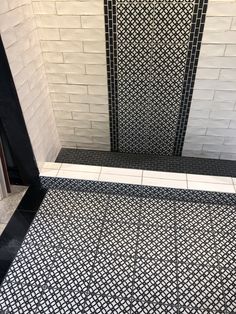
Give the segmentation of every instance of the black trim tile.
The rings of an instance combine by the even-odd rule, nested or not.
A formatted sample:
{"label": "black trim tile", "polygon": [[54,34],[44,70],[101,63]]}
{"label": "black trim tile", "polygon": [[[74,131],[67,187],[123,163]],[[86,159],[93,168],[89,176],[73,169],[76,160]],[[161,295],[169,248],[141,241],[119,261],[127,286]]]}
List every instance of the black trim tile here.
{"label": "black trim tile", "polygon": [[138,154],[124,153],[101,151],[96,151],[62,148],[55,162],[64,163],[81,164],[102,166],[124,168],[142,169],[145,170],[169,172],[186,173],[193,174],[210,175],[236,177],[236,161],[213,159],[209,159],[190,157],[166,156],[157,156],[149,154]]}

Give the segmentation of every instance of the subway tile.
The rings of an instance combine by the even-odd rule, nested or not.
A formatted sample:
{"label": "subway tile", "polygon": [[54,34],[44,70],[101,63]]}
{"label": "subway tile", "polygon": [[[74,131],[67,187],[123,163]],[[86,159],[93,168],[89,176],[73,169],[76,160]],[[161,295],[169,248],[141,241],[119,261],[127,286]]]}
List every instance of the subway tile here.
{"label": "subway tile", "polygon": [[208,14],[205,22],[205,26],[204,28],[205,30],[216,31],[224,31],[229,30],[231,25],[232,19],[232,17],[218,16],[210,16]]}
{"label": "subway tile", "polygon": [[[107,113],[108,115],[108,111],[109,109],[107,104],[103,105],[105,104],[90,104],[89,106],[89,110],[92,114],[93,112],[96,113]],[[100,126],[101,128],[101,125]]]}
{"label": "subway tile", "polygon": [[108,95],[108,90],[107,86],[103,86],[89,85],[88,88],[88,94],[91,95]]}
{"label": "subway tile", "polygon": [[236,81],[236,69],[221,69],[219,79],[222,80]]}
{"label": "subway tile", "polygon": [[85,67],[86,69],[86,73],[90,75],[105,75],[107,74],[106,65],[91,64],[87,65],[86,63]]}
{"label": "subway tile", "polygon": [[64,53],[64,59],[65,63],[69,63],[90,64],[104,64],[106,63],[106,59],[105,54],[85,53]]}
{"label": "subway tile", "polygon": [[97,29],[104,29],[105,22],[104,21],[104,15],[92,16],[88,16],[82,15],[81,18],[82,28]]}
{"label": "subway tile", "polygon": [[205,79],[203,80],[196,80],[195,83],[195,89],[199,89],[204,90],[204,89],[209,90],[209,89],[220,90],[235,90],[235,82],[226,81],[220,80],[214,80],[210,79],[210,80]]}
{"label": "subway tile", "polygon": [[222,128],[212,128],[207,130],[207,135],[211,136],[215,136],[232,137],[236,137],[236,133],[234,129]]}
{"label": "subway tile", "polygon": [[90,107],[89,104],[71,103],[58,102],[53,102],[53,106],[54,110],[60,110],[73,111],[84,112],[88,112],[90,111]]}
{"label": "subway tile", "polygon": [[219,90],[221,91],[216,91],[215,94],[214,99],[218,101],[225,101],[229,100],[229,101],[233,100],[232,101],[236,99],[236,91],[229,91]]}
{"label": "subway tile", "polygon": [[38,1],[40,2],[32,2],[33,10],[35,14],[48,14],[52,15],[56,14],[56,11],[55,2],[45,1],[46,2],[42,1],[43,2]]}
{"label": "subway tile", "polygon": [[231,17],[233,12],[236,12],[236,3],[234,2],[228,1],[220,2],[216,2],[212,1],[214,2],[209,2],[208,7],[207,14],[208,16],[219,17],[217,16],[221,17],[224,16],[224,17],[228,16]]}
{"label": "subway tile", "polygon": [[84,74],[85,72],[85,65],[83,64],[52,64],[46,63],[45,65],[45,69],[46,73],[63,73],[70,74],[68,73]]}
{"label": "subway tile", "polygon": [[[81,128],[85,128],[87,129],[91,127],[91,122],[87,120],[88,121],[84,120],[72,120],[60,119],[56,119],[56,122],[57,126],[74,127]],[[70,140],[62,140],[64,141],[71,142]]]}
{"label": "subway tile", "polygon": [[59,30],[58,29],[48,28],[47,29],[39,28],[38,31],[40,40],[59,40],[60,38]]}
{"label": "subway tile", "polygon": [[74,120],[78,120],[95,121],[108,121],[108,116],[107,114],[99,113],[87,113],[73,112],[73,118]]}
{"label": "subway tile", "polygon": [[81,28],[81,21],[79,16],[66,16],[48,15],[43,15],[39,16],[36,16],[36,22],[38,27],[43,28]]}
{"label": "subway tile", "polygon": [[41,45],[42,51],[47,52],[82,52],[83,50],[83,46],[81,41],[46,41],[42,40],[41,43]]}
{"label": "subway tile", "polygon": [[212,79],[214,80],[219,78],[220,70],[221,69],[212,69],[202,68],[198,68],[197,71],[196,78],[199,79]]}
{"label": "subway tile", "polygon": [[49,83],[65,83],[63,84],[67,83],[66,75],[65,74],[55,73],[48,73],[47,75],[47,79]]}
{"label": "subway tile", "polygon": [[89,41],[104,41],[105,39],[105,35],[104,30],[100,29],[60,29],[60,33],[62,41],[63,40],[67,40],[72,41],[70,40]]}
{"label": "subway tile", "polygon": [[56,2],[56,7],[58,16],[59,15],[100,15],[104,14],[104,11],[103,2],[99,1],[93,1],[92,6],[91,3],[86,1],[82,2],[78,1],[67,1],[65,2]]}
{"label": "subway tile", "polygon": [[72,113],[70,111],[58,110],[54,110],[54,112],[55,118],[60,119],[72,119]]}
{"label": "subway tile", "polygon": [[85,41],[83,44],[84,48],[84,52],[93,53],[103,53],[105,54],[106,52],[105,41]]}
{"label": "subway tile", "polygon": [[94,104],[108,104],[108,98],[107,96],[103,96],[85,95],[70,95],[70,98],[71,102],[81,103]]}
{"label": "subway tile", "polygon": [[[202,68],[236,68],[236,57],[223,56],[221,57],[201,57],[199,60],[198,66]],[[234,34],[234,37],[236,41],[236,34]],[[223,36],[227,36],[226,34]]]}
{"label": "subway tile", "polygon": [[86,95],[87,93],[87,87],[85,86],[78,85],[54,84],[49,84],[49,91],[55,93],[64,93],[73,94]]}
{"label": "subway tile", "polygon": [[202,100],[200,99],[205,100],[212,100],[214,95],[214,90],[197,90],[195,89],[193,93],[193,99],[195,100],[197,99]]}
{"label": "subway tile", "polygon": [[45,62],[54,63],[63,63],[63,54],[59,52],[45,52],[44,51],[43,56]]}
{"label": "subway tile", "polygon": [[225,56],[236,56],[236,44],[234,45],[227,45],[226,48],[225,52]]}
{"label": "subway tile", "polygon": [[68,83],[75,84],[95,85],[106,85],[107,83],[107,79],[105,75],[104,76],[100,75],[101,76],[95,75],[87,75],[71,74],[67,74]]}
{"label": "subway tile", "polygon": [[232,31],[230,30],[228,31],[221,31],[217,32],[205,31],[203,34],[202,42],[204,43],[211,44],[236,44],[236,31]]}
{"label": "subway tile", "polygon": [[223,56],[224,54],[225,49],[225,45],[219,44],[221,45],[213,44],[202,44],[200,52],[200,59],[202,55],[203,56]]}

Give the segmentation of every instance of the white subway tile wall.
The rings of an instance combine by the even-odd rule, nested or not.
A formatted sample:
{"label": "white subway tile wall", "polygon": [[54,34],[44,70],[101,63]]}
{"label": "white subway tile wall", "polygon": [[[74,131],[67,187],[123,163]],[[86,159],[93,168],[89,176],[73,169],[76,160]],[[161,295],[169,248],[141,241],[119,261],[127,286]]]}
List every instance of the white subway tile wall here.
{"label": "white subway tile wall", "polygon": [[33,0],[33,7],[40,38],[41,45],[53,108],[60,139],[63,147],[67,147],[89,149],[110,150],[109,125],[106,67],[105,37],[104,22],[104,5],[103,0],[81,1],[55,1]]}
{"label": "white subway tile wall", "polygon": [[[45,72],[35,19],[32,8],[31,0],[0,0],[0,31],[17,91],[22,110],[36,159],[39,164],[46,161],[54,161],[61,147],[53,113]],[[36,9],[41,12],[52,10],[53,6],[53,2],[45,2],[43,6],[39,3],[35,3]],[[59,56],[49,56],[45,56],[50,59],[59,58]]]}
{"label": "white subway tile wall", "polygon": [[[39,161],[52,161],[60,148],[58,133],[63,147],[105,150],[110,150],[106,65],[104,19],[104,7],[103,0],[80,1],[34,0],[0,0],[0,30],[12,72],[36,158]],[[236,159],[236,4],[236,0],[225,0],[221,1],[209,0],[209,4],[194,92],[184,147],[183,155],[209,158]]]}
{"label": "white subway tile wall", "polygon": [[227,0],[219,1],[209,0],[204,33],[203,38],[194,90],[193,98],[184,146],[183,155],[190,156],[236,160],[236,62],[236,0]]}

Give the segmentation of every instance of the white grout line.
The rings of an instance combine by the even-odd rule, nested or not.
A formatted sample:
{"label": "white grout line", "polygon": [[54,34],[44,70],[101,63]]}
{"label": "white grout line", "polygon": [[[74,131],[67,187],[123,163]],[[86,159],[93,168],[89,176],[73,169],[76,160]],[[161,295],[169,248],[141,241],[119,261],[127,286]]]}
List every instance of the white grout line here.
{"label": "white grout line", "polygon": [[102,168],[104,167],[101,167],[100,172],[98,177],[98,181],[100,181],[100,179],[102,172]]}

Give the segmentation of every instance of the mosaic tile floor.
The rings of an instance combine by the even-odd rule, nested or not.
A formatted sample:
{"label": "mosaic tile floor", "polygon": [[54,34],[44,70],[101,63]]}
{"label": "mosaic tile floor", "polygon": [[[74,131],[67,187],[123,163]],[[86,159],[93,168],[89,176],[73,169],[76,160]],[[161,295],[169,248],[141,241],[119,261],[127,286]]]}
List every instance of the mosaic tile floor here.
{"label": "mosaic tile floor", "polygon": [[76,149],[62,148],[57,158],[56,162],[61,163],[81,164],[90,165],[111,167],[128,168],[147,170],[170,172],[183,173],[206,175],[236,177],[236,161],[202,158],[170,156],[160,156],[148,154],[141,154],[123,153],[104,151],[95,151]]}
{"label": "mosaic tile floor", "polygon": [[[83,181],[54,178],[41,178],[41,187],[46,195],[0,288],[0,313],[111,313],[236,313],[236,213],[235,208],[236,196],[232,194],[193,191],[88,181]],[[31,197],[29,189],[25,197]]]}

